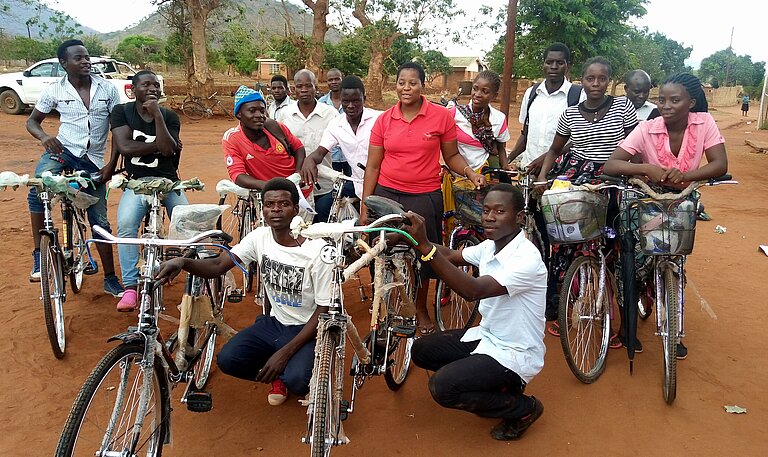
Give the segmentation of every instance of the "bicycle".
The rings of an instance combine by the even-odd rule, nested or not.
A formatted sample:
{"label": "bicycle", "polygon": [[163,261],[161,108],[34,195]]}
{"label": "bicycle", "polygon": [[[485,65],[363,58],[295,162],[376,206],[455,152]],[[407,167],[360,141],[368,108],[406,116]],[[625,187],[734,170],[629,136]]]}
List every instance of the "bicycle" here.
{"label": "bicycle", "polygon": [[547,257],[544,251],[544,242],[535,220],[535,212],[540,206],[540,201],[536,200],[536,207],[534,207],[533,198],[534,190],[536,185],[541,184],[535,180],[535,176],[528,173],[524,168],[518,169],[518,184],[523,195],[524,203],[524,217],[522,227],[526,238],[534,244],[541,254],[543,260]]}
{"label": "bicycle", "polygon": [[[82,171],[70,171],[60,175],[53,175],[48,172],[39,178],[30,178],[26,175],[20,176],[10,172],[4,172],[4,182],[14,187],[23,185],[36,187],[44,209],[44,228],[40,230],[40,251],[41,295],[48,338],[54,355],[58,359],[64,358],[66,349],[66,336],[63,305],[67,298],[66,287],[67,277],[73,294],[82,291],[83,277],[97,272],[97,267],[87,250],[85,244],[87,227],[86,222],[86,209],[98,202],[98,198],[79,191],[100,180],[98,173],[91,175]],[[59,239],[59,230],[54,223],[52,207],[56,200],[60,201],[61,213],[61,243]]]}
{"label": "bicycle", "polygon": [[[294,233],[309,238],[325,238],[329,242],[326,261],[334,262],[334,281],[331,304],[328,311],[319,316],[315,360],[309,394],[306,401],[308,421],[306,432],[301,441],[310,445],[311,456],[328,456],[334,446],[350,443],[344,432],[342,423],[354,409],[356,394],[368,377],[383,375],[387,385],[393,391],[398,390],[405,381],[410,364],[410,352],[416,330],[414,281],[418,278],[412,249],[408,246],[387,247],[385,234],[391,231],[405,233],[384,224],[399,223],[403,220],[402,207],[391,201],[387,202],[377,197],[369,197],[365,204],[376,214],[385,214],[366,226],[355,226],[349,223],[322,223],[294,228]],[[342,284],[373,259],[376,271],[373,308],[368,335],[362,341],[344,305]],[[379,242],[371,248],[360,239],[356,243],[365,251],[359,259],[345,268],[344,239],[347,234],[375,233],[379,233]],[[343,400],[346,338],[355,350],[349,374],[353,377],[350,401]]]}
{"label": "bicycle", "polygon": [[90,374],[79,392],[62,431],[55,454],[59,457],[84,456],[159,456],[171,437],[171,390],[181,382],[188,383],[181,400],[193,412],[208,412],[212,406],[211,395],[204,390],[213,360],[215,337],[219,332],[233,332],[222,320],[222,303],[212,291],[211,281],[187,277],[185,295],[197,294],[195,283],[209,299],[201,301],[195,310],[196,300],[183,300],[179,331],[165,343],[156,324],[163,308],[161,281],[155,281],[153,276],[161,257],[162,248],[171,246],[192,248],[187,255],[194,256],[200,253],[199,247],[215,247],[229,252],[227,247],[214,241],[231,242],[230,236],[218,230],[206,231],[186,240],[169,240],[157,237],[145,238],[117,238],[95,225],[93,231],[104,239],[87,241],[111,244],[130,244],[143,246],[146,261],[140,272],[140,305],[137,326],[108,340],[121,342],[105,355]]}
{"label": "bicycle", "polygon": [[199,120],[204,117],[209,118],[213,117],[214,113],[213,109],[217,109],[222,113],[230,120],[234,120],[235,118],[224,106],[220,99],[217,96],[217,92],[215,92],[206,98],[204,98],[192,95],[188,95],[183,101],[181,105],[182,113],[188,118],[192,120]]}
{"label": "bicycle", "polygon": [[[452,185],[452,189],[456,210],[452,213],[445,213],[444,220],[455,216],[456,224],[448,237],[448,247],[453,250],[461,250],[469,246],[475,246],[485,239],[481,217],[483,212],[482,205],[488,187],[478,190],[464,177],[445,167],[455,179]],[[442,279],[438,279],[436,287],[435,312],[436,323],[441,331],[452,329],[466,329],[471,327],[475,322],[479,313],[479,301],[468,301],[447,286]],[[515,176],[517,172],[496,168],[487,168],[482,169],[482,174],[501,176],[499,175]],[[473,266],[460,267],[467,275],[476,277],[479,273],[477,268]]]}
{"label": "bicycle", "polygon": [[[698,196],[692,193],[701,187],[735,183],[729,174],[721,177],[692,183],[680,192],[658,193],[641,180],[634,178],[621,178],[615,186],[622,193],[622,215],[621,228],[624,233],[631,233],[641,253],[651,258],[647,274],[639,278],[635,273],[631,279],[639,280],[641,294],[653,299],[656,315],[656,335],[662,338],[664,373],[662,391],[666,402],[671,405],[676,398],[677,382],[677,346],[684,337],[685,269],[686,258],[693,250],[695,233]],[[635,251],[625,254],[630,260],[630,267],[634,273]],[[634,303],[634,298],[628,290],[624,297],[626,303]],[[627,341],[634,341],[634,331],[627,330]],[[628,327],[634,319],[630,315]],[[632,211],[637,213],[637,219],[633,217]],[[607,179],[617,181],[617,177]]]}

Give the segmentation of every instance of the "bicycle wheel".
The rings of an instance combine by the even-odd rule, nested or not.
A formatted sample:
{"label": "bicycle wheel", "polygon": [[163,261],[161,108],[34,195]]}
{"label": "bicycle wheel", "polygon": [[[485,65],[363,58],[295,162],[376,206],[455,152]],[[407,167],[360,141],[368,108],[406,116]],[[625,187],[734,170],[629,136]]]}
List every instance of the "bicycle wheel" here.
{"label": "bicycle wheel", "polygon": [[323,335],[316,368],[317,380],[311,419],[311,457],[325,457],[330,455],[332,446],[337,443],[340,428],[341,386],[337,384],[342,378],[340,371],[343,370],[343,362],[337,358],[337,349],[341,341],[338,328],[330,328]]}
{"label": "bicycle wheel", "polygon": [[232,115],[229,110],[226,109],[220,101],[218,104],[219,108],[223,113],[229,120],[234,120],[235,118],[236,117]]}
{"label": "bicycle wheel", "polygon": [[653,312],[653,297],[654,291],[650,281],[638,281],[639,287],[638,316],[643,320],[647,320]]}
{"label": "bicycle wheel", "polygon": [[79,222],[85,220],[85,212],[78,209],[74,209],[80,213],[79,217],[73,218],[70,224],[70,229],[72,233],[72,243],[70,247],[72,251],[72,266],[69,275],[70,285],[73,292],[78,293],[81,291],[83,282],[84,272],[89,262],[85,241],[87,239],[85,226]]}
{"label": "bicycle wheel", "polygon": [[544,250],[544,245],[542,237],[536,225],[535,220],[533,214],[525,217],[524,235],[528,240],[532,242],[541,255],[543,261],[546,258]]}
{"label": "bicycle wheel", "polygon": [[[230,205],[230,208],[223,213],[217,225],[217,228],[231,235],[239,242],[251,231],[251,226],[252,222],[251,212],[246,200],[233,194],[228,194],[220,198],[219,205]],[[247,272],[243,272],[243,293],[252,291],[252,279],[254,276],[254,265],[248,265]]]}
{"label": "bicycle wheel", "polygon": [[[452,329],[467,329],[473,326],[477,318],[479,305],[479,300],[473,301],[468,301],[462,297],[445,284],[443,280],[438,280],[436,289],[435,300],[435,313],[436,323],[441,331]],[[459,239],[456,243],[456,249],[460,250],[466,247],[476,245],[480,243],[474,236],[468,235]],[[473,266],[459,267],[466,274],[469,276],[477,277],[479,273],[477,268]]]}
{"label": "bicycle wheel", "polygon": [[[415,317],[405,318],[401,316],[401,307],[403,298],[398,288],[392,288],[387,291],[384,298],[387,308],[387,320],[383,329],[389,333],[388,337],[389,345],[387,356],[386,367],[384,375],[387,386],[394,391],[398,390],[406,380],[411,360],[411,349],[414,340],[415,326]],[[405,254],[404,286],[405,290],[411,301],[415,301],[416,295],[415,282],[416,278],[413,263],[413,259]],[[394,282],[394,276],[392,271],[388,268],[385,278],[385,284],[390,284]],[[397,327],[404,327],[402,330]]]}
{"label": "bicycle wheel", "polygon": [[662,300],[659,306],[658,313],[661,324],[660,333],[662,338],[663,348],[664,366],[663,393],[665,401],[669,404],[673,403],[676,397],[676,348],[679,341],[678,303],[679,276],[670,267],[663,270],[663,283]]}
{"label": "bicycle wheel", "polygon": [[202,104],[195,101],[185,101],[182,105],[182,111],[185,116],[192,120],[199,120],[203,118],[207,111],[205,107]]}
{"label": "bicycle wheel", "polygon": [[574,260],[565,274],[560,294],[559,312],[560,340],[567,364],[574,375],[583,383],[592,383],[601,375],[605,368],[610,336],[610,305],[613,293],[612,281],[607,272],[602,293],[602,298],[598,304],[598,297],[601,293],[599,284],[600,266],[599,260],[591,256],[581,256]]}
{"label": "bicycle wheel", "polygon": [[[200,356],[195,363],[193,367],[193,381],[196,389],[201,390],[205,387],[208,381],[214,358],[217,335],[217,327],[213,324],[208,324],[205,328],[197,329],[190,329],[188,341],[195,353],[202,351]],[[218,277],[206,280],[205,294],[209,296],[212,306],[213,313],[220,312],[226,297],[224,296],[222,278]]]}
{"label": "bicycle wheel", "polygon": [[55,455],[59,457],[122,455],[138,455],[150,457],[159,457],[165,442],[170,411],[168,386],[163,379],[160,359],[156,356],[150,379],[145,379],[147,369],[142,369],[144,348],[143,344],[131,343],[117,346],[107,353],[91,373],[80,391],[70,412],[59,440]]}
{"label": "bicycle wheel", "polygon": [[47,332],[53,353],[59,359],[64,356],[66,345],[65,328],[63,308],[64,294],[64,281],[61,268],[62,264],[61,256],[52,245],[52,240],[49,236],[43,235],[40,241],[40,250],[41,260],[40,264],[41,280],[41,295]]}

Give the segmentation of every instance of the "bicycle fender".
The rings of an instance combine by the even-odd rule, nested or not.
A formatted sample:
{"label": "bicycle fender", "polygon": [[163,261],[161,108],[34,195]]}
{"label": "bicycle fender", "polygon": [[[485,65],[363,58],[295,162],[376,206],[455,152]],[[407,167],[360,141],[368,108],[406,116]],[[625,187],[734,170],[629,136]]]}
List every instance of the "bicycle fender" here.
{"label": "bicycle fender", "polygon": [[45,236],[51,239],[53,245],[54,244],[58,244],[57,241],[57,231],[56,229],[50,230],[44,229],[40,229],[39,233],[40,233],[41,236]]}
{"label": "bicycle fender", "polygon": [[108,339],[107,342],[120,341],[123,343],[128,344],[138,342],[144,344],[144,336],[140,333],[127,331],[113,336]]}

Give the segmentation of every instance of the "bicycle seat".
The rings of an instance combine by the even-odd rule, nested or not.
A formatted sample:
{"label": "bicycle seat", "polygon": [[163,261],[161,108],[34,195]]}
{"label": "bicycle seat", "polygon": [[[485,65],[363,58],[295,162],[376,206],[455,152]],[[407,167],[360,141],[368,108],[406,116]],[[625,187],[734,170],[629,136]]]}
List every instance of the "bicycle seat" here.
{"label": "bicycle seat", "polygon": [[370,196],[365,199],[365,204],[371,216],[376,218],[391,214],[404,215],[406,212],[401,204],[388,198],[379,196]]}

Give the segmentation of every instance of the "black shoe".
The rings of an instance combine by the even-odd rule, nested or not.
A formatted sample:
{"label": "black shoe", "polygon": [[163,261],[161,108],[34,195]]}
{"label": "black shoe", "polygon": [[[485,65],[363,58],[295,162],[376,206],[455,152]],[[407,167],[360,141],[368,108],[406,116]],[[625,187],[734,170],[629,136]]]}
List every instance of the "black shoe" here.
{"label": "black shoe", "polygon": [[681,342],[677,344],[676,351],[676,359],[681,360],[683,360],[687,358],[688,352],[687,348],[683,344],[682,342]]}
{"label": "black shoe", "polygon": [[[642,353],[643,351],[643,347],[641,342],[636,338],[635,339],[635,353]],[[626,340],[627,339],[623,336],[619,336],[619,338],[621,342],[624,347],[627,347]]]}
{"label": "black shoe", "polygon": [[534,402],[533,410],[527,415],[519,419],[504,419],[491,430],[491,435],[493,439],[507,441],[520,439],[524,433],[543,413],[544,408],[542,403],[534,397],[531,397]]}

